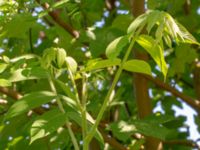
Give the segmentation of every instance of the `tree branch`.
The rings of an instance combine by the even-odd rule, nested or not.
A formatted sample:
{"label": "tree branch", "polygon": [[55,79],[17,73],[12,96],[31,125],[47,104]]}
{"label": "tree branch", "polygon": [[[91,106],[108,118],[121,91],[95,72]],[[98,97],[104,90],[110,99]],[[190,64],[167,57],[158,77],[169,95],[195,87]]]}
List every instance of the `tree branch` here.
{"label": "tree branch", "polygon": [[[135,92],[135,96],[138,112],[139,118],[142,119],[148,116],[152,113],[152,105],[148,90],[149,90],[148,84],[148,80],[139,74],[134,74],[133,77],[133,84]],[[131,5],[131,10],[134,17],[138,17],[140,15],[145,13],[145,0],[132,0],[130,1]],[[162,143],[159,139],[152,137],[145,136],[145,150],[158,150],[162,149]],[[136,48],[133,52],[134,55],[136,59],[138,59],[146,61],[149,59],[147,53],[142,52],[137,49]],[[141,32],[145,33],[146,31],[144,30]]]}
{"label": "tree branch", "polygon": [[199,114],[200,112],[200,101],[196,100],[191,97],[180,92],[178,90],[163,82],[157,78],[155,78],[145,75],[143,75],[145,78],[151,81],[159,87],[166,90],[170,92],[175,96],[179,97],[180,98],[190,106],[195,109]]}
{"label": "tree branch", "polygon": [[4,87],[0,87],[0,92],[16,100],[17,100],[23,97],[21,94],[11,89]]}
{"label": "tree branch", "polygon": [[198,144],[191,140],[172,140],[168,141],[163,141],[164,144],[173,145],[181,145],[189,147],[191,147],[195,148],[200,149],[200,146]]}
{"label": "tree branch", "polygon": [[0,105],[6,105],[7,104],[7,100],[1,99],[0,100]]}
{"label": "tree branch", "polygon": [[[4,87],[0,87],[0,93],[2,93],[14,99],[14,100],[18,100],[23,97],[22,94],[19,93],[11,89]],[[38,114],[43,114],[45,111],[45,109],[40,107],[33,109],[34,112]]]}
{"label": "tree branch", "polygon": [[[80,34],[79,36],[79,32],[74,29],[72,29],[74,28],[62,20],[59,16],[59,13],[58,12],[54,10],[55,11],[49,11],[48,13],[51,18],[59,25],[62,27],[70,34],[75,38],[79,38]],[[48,3],[41,4],[41,5],[46,11],[49,7]],[[40,5],[40,0],[36,0],[37,1]]]}
{"label": "tree branch", "polygon": [[[189,140],[167,140],[165,141],[166,140],[162,141],[164,144],[171,145],[181,145],[189,147],[191,147],[195,148],[200,149],[200,145],[198,145],[195,141]],[[141,134],[137,133],[138,134],[133,134],[132,137],[133,137],[137,140],[143,139],[144,138]]]}
{"label": "tree branch", "polygon": [[[105,142],[109,143],[109,145],[110,145],[117,150],[127,150],[127,148],[120,144],[117,140],[112,137],[108,135],[101,129],[100,131],[103,137]],[[18,93],[18,92],[8,88],[4,87],[0,87],[0,92],[7,95],[8,96],[14,99],[14,100],[18,100],[23,97],[22,94]],[[37,114],[40,115],[44,113],[45,113],[46,110],[40,107],[41,108],[36,108],[32,110]],[[72,129],[77,131],[77,128],[74,128]]]}
{"label": "tree branch", "polygon": [[119,143],[118,141],[111,136],[107,134],[101,129],[99,129],[100,132],[105,142],[109,143],[109,145],[110,145],[117,150],[127,150],[129,149]]}

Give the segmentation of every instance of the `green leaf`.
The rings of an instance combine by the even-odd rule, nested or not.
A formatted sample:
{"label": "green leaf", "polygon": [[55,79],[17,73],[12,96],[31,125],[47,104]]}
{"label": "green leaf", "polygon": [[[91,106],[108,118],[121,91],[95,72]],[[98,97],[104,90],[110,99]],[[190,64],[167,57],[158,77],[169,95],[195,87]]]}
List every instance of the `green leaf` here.
{"label": "green leaf", "polygon": [[164,41],[169,48],[173,47],[172,46],[172,42],[171,39],[169,35],[166,34],[164,36],[163,35]]}
{"label": "green leaf", "polygon": [[89,39],[94,40],[96,40],[96,36],[92,30],[91,29],[87,29],[89,30],[86,30],[86,35]]}
{"label": "green leaf", "polygon": [[141,15],[134,20],[129,26],[127,31],[128,35],[130,33],[135,34],[135,33],[138,28],[138,31],[141,31],[142,27],[143,28],[147,21],[147,16],[149,15],[145,14],[143,14]]}
{"label": "green leaf", "polygon": [[142,120],[135,120],[130,123],[124,121],[120,121],[117,123],[112,123],[109,127],[109,129],[112,129],[114,135],[118,137],[116,138],[122,139],[124,141],[128,140],[132,134],[136,133],[140,133],[146,136],[154,137],[162,140],[166,140],[167,136],[171,133],[171,131],[165,127],[159,124],[157,124],[146,122]]}
{"label": "green leaf", "polygon": [[60,127],[64,125],[67,120],[67,116],[66,114],[61,112],[58,108],[51,110],[43,114],[43,115],[36,118],[31,127],[30,132],[31,139],[30,143],[34,142],[36,140],[44,137],[50,134],[55,131]]}
{"label": "green leaf", "polygon": [[[133,132],[134,130],[138,132],[147,136],[149,136],[157,138],[162,140],[166,140],[167,136],[171,133],[170,130],[165,127],[160,125],[161,124],[151,124],[147,122],[141,121],[135,121],[134,120],[133,125],[129,126],[129,125],[125,128],[130,129],[125,132],[129,131],[130,133],[131,129]],[[133,127],[135,128],[132,128]],[[138,130],[135,130],[136,129]]]}
{"label": "green leaf", "polygon": [[149,13],[147,21],[148,21],[147,26],[147,30],[149,34],[154,25],[156,25],[162,18],[163,17],[161,12],[156,10],[154,11],[149,11]]}
{"label": "green leaf", "polygon": [[152,115],[151,115],[147,117],[144,119],[142,120],[145,121],[146,123],[155,124],[163,124],[177,119],[173,116],[171,115],[154,114]]}
{"label": "green leaf", "polygon": [[52,48],[48,48],[44,50],[43,55],[41,61],[41,63],[42,67],[47,69],[52,66],[57,67],[55,68],[60,68],[64,65],[65,61],[67,55],[65,50],[63,48],[59,48],[51,47]]}
{"label": "green leaf", "polygon": [[0,79],[0,86],[4,87],[11,86],[12,85],[10,81],[5,79]]}
{"label": "green leaf", "polygon": [[56,50],[53,48],[48,48],[44,50],[43,55],[41,61],[41,66],[46,69],[47,69],[52,65],[52,61],[55,61],[56,64]]}
{"label": "green leaf", "polygon": [[120,122],[117,122],[109,124],[108,129],[111,130],[114,136],[115,137],[120,140],[124,142],[129,141],[127,140],[131,138],[130,137],[132,134],[132,132],[126,132],[122,131],[122,127],[125,126],[123,127],[127,126],[127,123],[123,121],[118,121]]}
{"label": "green leaf", "polygon": [[24,38],[26,36],[26,32],[30,29],[28,28],[32,28],[35,23],[36,18],[35,18],[30,14],[23,13],[15,15],[14,15],[12,19],[7,23],[3,26],[3,31],[0,35],[0,37],[4,37],[9,38],[9,37],[16,38]]}
{"label": "green leaf", "polygon": [[3,71],[7,68],[8,64],[2,63],[0,63],[0,73],[5,72]]}
{"label": "green leaf", "polygon": [[165,78],[166,78],[168,67],[167,69],[167,65],[164,58],[164,54],[163,50],[159,44],[151,37],[146,35],[142,35],[138,37],[136,41],[137,41],[137,43],[141,45],[151,56],[159,67]]}
{"label": "green leaf", "polygon": [[57,2],[56,2],[52,5],[52,9],[53,7],[54,9],[60,7],[69,2],[69,0],[61,0]]}
{"label": "green leaf", "polygon": [[69,97],[63,95],[59,95],[60,98],[70,107],[74,110],[77,111],[78,108],[76,103],[75,100]]}
{"label": "green leaf", "polygon": [[66,55],[67,55],[65,50],[61,48],[55,48],[56,52],[56,60],[58,68],[61,68],[65,61],[66,57]]}
{"label": "green leaf", "polygon": [[[75,100],[72,99],[63,95],[60,95],[60,96],[65,103],[70,107],[71,107],[73,111],[71,111],[67,112],[68,117],[72,120],[73,120],[80,126],[82,126],[81,121],[82,123],[82,119],[81,119],[82,117],[80,113],[78,112],[77,111],[78,108],[77,107]],[[86,118],[88,122],[88,127],[91,128],[92,126],[95,122],[95,121],[92,117],[87,111],[86,113]],[[99,131],[98,130],[97,128],[95,135],[95,136],[101,143],[105,143],[103,141],[103,139]]]}
{"label": "green leaf", "polygon": [[33,68],[19,69],[15,71],[8,76],[7,75],[7,79],[11,82],[15,82],[27,80],[40,79],[49,77],[48,76],[48,72],[44,69],[40,67],[35,67]]}
{"label": "green leaf", "polygon": [[116,58],[120,53],[125,46],[129,43],[128,36],[123,36],[119,37],[111,42],[107,47],[106,50],[106,56],[109,58]]}
{"label": "green leaf", "polygon": [[187,64],[191,64],[197,57],[198,59],[198,55],[195,49],[194,49],[188,44],[181,44],[177,46],[176,45],[175,52],[176,58],[174,59],[169,71],[172,75],[173,73],[177,74],[181,74],[184,73]]}
{"label": "green leaf", "polygon": [[160,23],[157,29],[155,34],[156,40],[157,41],[161,42],[163,36],[164,30],[164,22]]}
{"label": "green leaf", "polygon": [[[81,118],[83,117],[79,114],[81,113],[73,112],[67,112],[67,116],[72,120],[74,120],[79,126],[83,125],[81,124],[82,120]],[[97,130],[96,128],[95,137],[99,142],[104,143],[103,136],[102,138],[101,134],[98,130],[98,128]],[[91,116],[87,113],[88,127],[89,128],[93,127],[92,126],[93,123],[94,125],[94,121]]]}
{"label": "green leaf", "polygon": [[124,63],[126,64],[123,65],[123,69],[124,69],[128,71],[139,73],[143,73],[146,74],[151,75],[151,68],[147,62],[140,60],[139,60],[133,59],[135,60],[130,60]]}
{"label": "green leaf", "polygon": [[200,43],[196,41],[196,39],[192,36],[194,35],[190,34],[184,26],[177,22],[176,23],[179,28],[179,33],[178,31],[179,36],[183,38],[183,42],[191,44],[195,44],[200,45]]}
{"label": "green leaf", "polygon": [[173,38],[174,39],[178,40],[176,39],[178,39],[177,34],[179,32],[180,32],[179,28],[176,23],[174,19],[167,13],[165,13],[166,22],[165,20],[165,22],[166,28],[169,33]]}
{"label": "green leaf", "polygon": [[11,118],[26,112],[34,108],[41,106],[43,104],[47,103],[56,98],[56,95],[54,93],[47,91],[39,91],[41,92],[36,92],[30,93],[26,95],[12,105],[8,111],[5,117],[7,119]]}
{"label": "green leaf", "polygon": [[76,98],[72,91],[71,92],[70,86],[61,81],[57,79],[56,81],[55,79],[56,82],[60,87],[66,95],[73,99],[75,99]]}
{"label": "green leaf", "polygon": [[76,61],[71,57],[66,57],[66,59],[65,60],[68,65],[66,66],[70,67],[67,69],[69,69],[73,72],[71,73],[75,73],[77,70],[77,66],[78,66]]}
{"label": "green leaf", "polygon": [[121,62],[121,60],[116,58],[117,59],[110,59],[102,60],[96,59],[89,61],[85,69],[82,70],[84,71],[90,71],[94,70],[101,69],[113,66],[119,65]]}
{"label": "green leaf", "polygon": [[14,63],[20,60],[25,59],[29,59],[38,58],[39,60],[40,57],[34,54],[24,54],[26,55],[21,55],[17,57],[10,59],[10,62]]}

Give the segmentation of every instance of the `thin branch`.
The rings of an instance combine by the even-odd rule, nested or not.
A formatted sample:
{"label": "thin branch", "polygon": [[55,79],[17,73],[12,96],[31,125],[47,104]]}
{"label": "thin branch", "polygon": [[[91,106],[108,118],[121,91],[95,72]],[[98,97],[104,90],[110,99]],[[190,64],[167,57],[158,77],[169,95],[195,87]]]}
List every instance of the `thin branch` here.
{"label": "thin branch", "polygon": [[200,112],[200,101],[198,100],[196,100],[191,97],[180,92],[176,89],[172,87],[166,83],[163,82],[157,78],[155,78],[145,75],[141,75],[143,76],[154,83],[155,84],[159,87],[166,90],[170,92],[175,96],[179,97],[180,98],[190,106],[195,109],[199,114]]}
{"label": "thin branch", "polygon": [[[121,144],[114,138],[103,131],[103,129],[100,129],[100,131],[105,142],[106,142],[111,146],[117,150],[127,150],[127,148]],[[16,100],[18,100],[23,97],[21,94],[11,89],[9,89],[5,87],[0,87],[0,92],[7,95],[8,96]],[[199,148],[199,144],[198,146],[195,142],[192,141],[182,140],[174,140],[170,141],[164,141],[165,144],[179,144],[192,147],[197,148]],[[43,114],[45,111],[44,109],[40,108],[35,108],[37,109],[32,110],[39,115]],[[74,131],[78,131],[78,128],[74,128],[74,125],[72,125],[73,132]]]}
{"label": "thin branch", "polygon": [[0,92],[16,100],[17,100],[23,97],[21,94],[11,89],[4,87],[0,87]]}
{"label": "thin branch", "polygon": [[[78,31],[74,29],[72,29],[74,28],[62,20],[59,16],[59,12],[58,14],[57,11],[53,10],[55,11],[49,11],[48,13],[49,15],[56,23],[62,27],[75,38],[79,38],[79,36],[80,36]],[[41,4],[41,5],[46,11],[49,7],[48,3]],[[40,4],[40,0],[36,0],[39,4]]]}
{"label": "thin branch", "polygon": [[[98,129],[102,136],[104,140],[104,142],[108,143],[113,149],[118,150],[127,150],[129,149],[120,143],[113,137],[104,131],[103,129],[105,124],[103,123],[104,125],[102,126],[103,125],[99,125]],[[75,132],[80,132],[82,131],[80,127],[75,124],[72,125],[72,130]],[[65,125],[64,127],[66,127]]]}
{"label": "thin branch", "polygon": [[[161,141],[165,144],[170,145],[181,145],[195,148],[200,149],[200,145],[198,145],[195,141],[189,140],[180,140],[176,139],[178,140],[171,140]],[[132,136],[134,139],[139,140],[144,138],[141,134],[137,133],[135,134],[132,135]]]}
{"label": "thin branch", "polygon": [[1,99],[0,100],[0,105],[6,105],[8,103],[7,100]]}
{"label": "thin branch", "polygon": [[29,42],[31,53],[34,53],[33,47],[32,36],[32,30],[33,29],[29,28]]}
{"label": "thin branch", "polygon": [[[22,94],[19,93],[11,89],[4,87],[0,87],[0,93],[2,93],[14,99],[14,100],[18,100],[23,97]],[[45,109],[40,107],[33,109],[34,112],[38,114],[43,114],[45,111]]]}
{"label": "thin branch", "polygon": [[105,3],[106,7],[110,12],[116,8],[115,4],[116,0],[105,0]]}
{"label": "thin branch", "polygon": [[106,133],[101,129],[99,129],[100,132],[105,142],[110,143],[108,144],[117,150],[128,150],[128,148],[127,148],[121,144],[114,138]]}
{"label": "thin branch", "polygon": [[200,149],[200,146],[198,144],[191,140],[172,140],[168,141],[163,141],[164,144],[173,145],[181,145],[195,148]]}
{"label": "thin branch", "polygon": [[185,0],[185,3],[183,4],[183,8],[185,15],[189,15],[191,11],[191,4],[190,0]]}

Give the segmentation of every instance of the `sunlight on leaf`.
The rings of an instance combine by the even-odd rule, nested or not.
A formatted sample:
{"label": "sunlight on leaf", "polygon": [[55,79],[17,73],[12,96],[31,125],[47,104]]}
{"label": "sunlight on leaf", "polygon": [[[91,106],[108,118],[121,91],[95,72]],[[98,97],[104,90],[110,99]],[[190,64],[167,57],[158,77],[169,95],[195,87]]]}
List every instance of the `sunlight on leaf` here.
{"label": "sunlight on leaf", "polygon": [[162,73],[163,73],[164,77],[166,78],[168,67],[167,69],[167,65],[164,58],[164,53],[160,46],[156,42],[152,37],[145,35],[141,35],[141,37],[140,35],[136,41],[139,43],[137,44],[139,44],[149,53],[156,63],[160,68]]}
{"label": "sunlight on leaf", "polygon": [[47,103],[56,98],[56,95],[54,93],[47,91],[38,91],[40,92],[36,92],[30,93],[21,98],[21,99],[13,104],[8,111],[5,117],[7,119],[11,118],[26,112],[34,108],[41,106],[43,104]]}
{"label": "sunlight on leaf", "polygon": [[40,67],[34,67],[32,68],[18,69],[11,73],[6,78],[11,82],[17,82],[27,80],[40,79],[44,78],[48,78],[48,72],[44,69]]}
{"label": "sunlight on leaf", "polygon": [[0,86],[4,87],[11,86],[12,85],[10,81],[5,79],[0,79]]}
{"label": "sunlight on leaf", "polygon": [[128,71],[139,73],[143,73],[146,74],[151,75],[151,68],[147,62],[141,60],[133,59],[135,60],[130,60],[126,62],[125,63],[123,67],[123,69],[127,70]]}
{"label": "sunlight on leaf", "polygon": [[62,113],[58,108],[51,110],[36,118],[31,127],[30,131],[31,139],[30,143],[34,142],[36,140],[46,136],[57,130],[58,128],[63,126],[67,120],[67,118],[66,114]]}
{"label": "sunlight on leaf", "polygon": [[120,53],[124,47],[128,44],[129,40],[128,41],[128,36],[123,36],[119,37],[111,42],[107,47],[106,50],[106,56],[109,58],[116,58]]}
{"label": "sunlight on leaf", "polygon": [[97,59],[89,61],[86,67],[83,71],[90,71],[94,70],[101,69],[113,66],[116,66],[120,64],[121,62],[121,60],[116,58],[115,59],[111,59],[101,60]]}
{"label": "sunlight on leaf", "polygon": [[67,65],[72,72],[73,73],[75,73],[77,70],[78,65],[76,61],[71,57],[66,57],[65,60],[68,65]]}
{"label": "sunlight on leaf", "polygon": [[[75,121],[77,124],[81,126],[81,117],[80,113],[74,112],[68,112],[67,114],[70,119]],[[97,130],[96,128],[95,137],[99,142],[104,143],[104,142],[103,138],[101,134],[98,130],[98,128]],[[92,127],[92,123],[93,121],[94,123],[94,121],[90,115],[88,114],[90,113],[87,113],[88,127],[91,128]],[[91,123],[90,121],[91,121],[92,121]]]}
{"label": "sunlight on leaf", "polygon": [[1,73],[7,68],[8,64],[2,63],[0,63],[0,73]]}
{"label": "sunlight on leaf", "polygon": [[140,30],[140,28],[144,26],[146,24],[148,15],[146,14],[142,14],[144,15],[141,15],[134,20],[129,26],[127,31],[128,35],[130,33],[136,34],[134,33],[138,30]]}

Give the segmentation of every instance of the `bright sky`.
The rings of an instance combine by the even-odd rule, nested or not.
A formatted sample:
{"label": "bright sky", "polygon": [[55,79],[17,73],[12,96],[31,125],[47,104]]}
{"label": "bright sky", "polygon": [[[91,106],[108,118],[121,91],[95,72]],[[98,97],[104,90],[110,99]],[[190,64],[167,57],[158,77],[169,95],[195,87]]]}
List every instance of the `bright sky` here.
{"label": "bright sky", "polygon": [[[185,116],[187,117],[187,121],[185,122],[189,127],[190,134],[189,139],[191,139],[195,141],[198,139],[200,139],[200,135],[197,130],[197,127],[194,122],[194,115],[197,115],[197,113],[190,107],[184,102],[182,100],[183,108],[183,109],[178,108],[180,107],[174,106],[173,105],[172,109],[175,110],[176,116]],[[154,109],[154,112],[160,111],[161,112],[163,111],[160,105],[156,105],[158,106]],[[200,144],[200,141],[197,143]]]}

